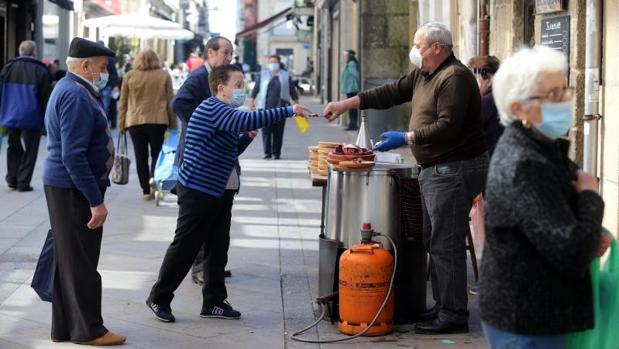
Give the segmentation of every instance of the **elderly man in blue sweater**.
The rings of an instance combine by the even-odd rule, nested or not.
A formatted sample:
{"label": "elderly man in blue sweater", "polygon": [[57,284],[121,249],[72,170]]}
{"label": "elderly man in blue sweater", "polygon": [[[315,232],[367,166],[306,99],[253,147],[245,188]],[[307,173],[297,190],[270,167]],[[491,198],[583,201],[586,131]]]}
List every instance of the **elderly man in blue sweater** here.
{"label": "elderly man in blue sweater", "polygon": [[123,344],[126,337],[110,332],[104,327],[101,312],[101,278],[97,270],[102,237],[102,227],[108,214],[104,201],[104,194],[110,183],[108,176],[113,163],[114,149],[105,112],[100,97],[100,90],[107,84],[107,57],[114,56],[114,52],[102,45],[76,37],[71,43],[67,63],[69,71],[65,77],[59,81],[52,93],[46,110],[47,144],[48,153],[44,165],[43,182],[54,240],[54,257],[55,263],[52,308],[52,341],[67,341],[89,345],[109,346]]}
{"label": "elderly man in blue sweater", "polygon": [[250,131],[273,124],[296,114],[307,115],[311,112],[305,107],[300,105],[263,110],[256,112],[244,112],[234,109],[243,104],[245,97],[243,72],[233,65],[223,65],[213,69],[209,77],[210,90],[216,92],[216,97],[211,97],[203,101],[194,112],[188,124],[184,159],[179,170],[178,196],[179,212],[174,240],[167,250],[156,282],[153,286],[146,302],[157,319],[166,322],[175,322],[170,304],[176,290],[186,275],[201,247],[208,246],[209,254],[204,263],[207,274],[202,290],[203,301],[200,317],[207,318],[237,319],[242,315],[228,303],[224,275],[230,238],[231,209],[236,190],[227,189],[230,174],[234,169],[238,154],[247,147],[255,134],[249,135]]}

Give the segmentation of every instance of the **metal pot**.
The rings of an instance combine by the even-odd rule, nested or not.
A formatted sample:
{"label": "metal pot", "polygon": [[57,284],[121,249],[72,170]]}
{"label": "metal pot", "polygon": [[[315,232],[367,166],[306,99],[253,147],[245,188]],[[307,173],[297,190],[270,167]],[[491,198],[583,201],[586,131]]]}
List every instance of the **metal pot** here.
{"label": "metal pot", "polygon": [[[416,165],[378,163],[372,170],[342,170],[330,168],[327,191],[326,222],[326,238],[341,242],[343,248],[348,248],[361,242],[360,229],[363,222],[371,222],[373,229],[378,232],[388,235],[397,243],[399,239],[399,227],[397,185],[396,177],[416,178],[418,174],[418,169]],[[393,249],[388,242],[384,241],[386,249]]]}

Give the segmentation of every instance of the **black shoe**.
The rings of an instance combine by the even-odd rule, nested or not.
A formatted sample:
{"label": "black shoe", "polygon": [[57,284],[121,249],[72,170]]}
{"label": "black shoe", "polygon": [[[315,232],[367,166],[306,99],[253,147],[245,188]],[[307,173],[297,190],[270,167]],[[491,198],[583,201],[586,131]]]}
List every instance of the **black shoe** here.
{"label": "black shoe", "polygon": [[193,272],[191,276],[193,283],[198,284],[196,285],[203,286],[204,284],[204,276],[203,272],[199,271],[201,272]]}
{"label": "black shoe", "polygon": [[264,155],[263,158],[263,159],[267,160],[265,159],[270,159],[273,157],[270,155]]}
{"label": "black shoe", "polygon": [[437,319],[430,321],[416,324],[414,327],[415,333],[420,334],[452,334],[467,333],[469,332],[468,323],[457,323],[445,321],[442,321],[437,318]]}
{"label": "black shoe", "polygon": [[359,130],[355,127],[348,127],[344,130],[349,131],[354,131]]}
{"label": "black shoe", "polygon": [[435,306],[432,308],[427,310],[418,317],[419,322],[427,322],[432,321],[438,318],[438,308],[439,307]]}
{"label": "black shoe", "polygon": [[17,189],[17,185],[15,184],[8,184],[8,187],[13,190],[16,190]]}
{"label": "black shoe", "polygon": [[274,160],[280,160],[280,155],[275,155],[274,158]]}
{"label": "black shoe", "polygon": [[33,187],[32,187],[28,185],[26,186],[19,186],[17,190],[20,192],[28,192],[33,191]]}
{"label": "black shoe", "polygon": [[235,319],[239,319],[241,317],[241,313],[233,309],[231,305],[226,301],[217,304],[204,306],[200,314],[200,317],[205,318]]}
{"label": "black shoe", "polygon": [[146,299],[146,304],[153,313],[155,317],[159,320],[163,322],[175,322],[175,318],[172,313],[169,305],[165,306],[153,303],[150,299]]}
{"label": "black shoe", "polygon": [[230,270],[225,270],[225,275],[223,276],[227,277],[231,277],[232,275]]}

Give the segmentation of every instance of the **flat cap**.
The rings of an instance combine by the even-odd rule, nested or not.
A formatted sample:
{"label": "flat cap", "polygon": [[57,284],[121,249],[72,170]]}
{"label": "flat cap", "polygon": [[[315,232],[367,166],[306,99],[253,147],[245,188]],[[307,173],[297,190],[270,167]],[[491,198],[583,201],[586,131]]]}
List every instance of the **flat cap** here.
{"label": "flat cap", "polygon": [[354,50],[350,49],[349,50],[345,50],[346,53],[350,55],[355,56],[356,54],[356,52]]}
{"label": "flat cap", "polygon": [[111,50],[103,45],[83,38],[75,37],[70,44],[68,55],[69,57],[80,58],[85,58],[99,56],[103,56],[114,57],[115,53]]}

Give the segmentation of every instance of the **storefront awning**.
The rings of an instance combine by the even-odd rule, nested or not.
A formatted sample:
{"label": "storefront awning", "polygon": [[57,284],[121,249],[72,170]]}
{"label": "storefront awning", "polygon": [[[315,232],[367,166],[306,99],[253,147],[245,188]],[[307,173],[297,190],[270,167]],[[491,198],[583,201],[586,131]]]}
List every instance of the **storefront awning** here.
{"label": "storefront awning", "polygon": [[74,11],[73,2],[74,1],[66,0],[51,0],[49,1],[64,9],[70,11]]}
{"label": "storefront awning", "polygon": [[145,39],[152,38],[175,40],[193,39],[194,33],[185,29],[178,23],[146,15],[138,14],[121,15],[107,16],[84,20],[84,26],[99,28],[102,34],[108,36],[123,36],[143,38]]}
{"label": "storefront awning", "polygon": [[277,20],[281,18],[284,18],[293,13],[294,9],[290,7],[286,9],[251,26],[236,34],[236,40],[252,35],[262,28],[263,28]]}

